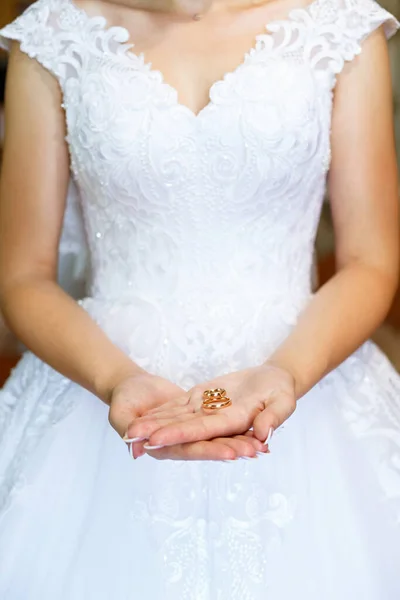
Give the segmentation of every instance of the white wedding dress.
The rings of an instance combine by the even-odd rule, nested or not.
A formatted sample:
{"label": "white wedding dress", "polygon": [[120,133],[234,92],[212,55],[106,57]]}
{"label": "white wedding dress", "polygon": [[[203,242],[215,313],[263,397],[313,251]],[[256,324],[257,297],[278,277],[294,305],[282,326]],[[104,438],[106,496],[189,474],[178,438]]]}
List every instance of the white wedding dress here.
{"label": "white wedding dress", "polygon": [[[310,299],[314,241],[330,162],[330,126],[333,91],[337,75],[362,49],[363,40],[382,23],[388,36],[396,31],[396,20],[372,0],[314,0],[307,8],[293,11],[285,20],[268,24],[238,68],[211,86],[209,104],[197,115],[179,103],[176,91],[140,56],[135,55],[126,29],[108,26],[102,17],[89,17],[69,0],[39,0],[22,16],[0,32],[3,47],[18,39],[23,50],[55,75],[63,92],[72,172],[80,194],[90,258],[90,278],[82,305],[118,346],[143,367],[188,389],[195,383],[264,361],[291,330]],[[271,454],[252,461],[206,463],[158,462],[147,456],[132,462],[124,444],[110,426],[104,404],[27,352],[0,394],[0,599],[5,600],[396,600],[400,599],[400,378],[377,348],[368,342],[299,401],[297,410],[272,439]]]}
{"label": "white wedding dress", "polygon": [[82,215],[82,208],[80,202],[80,196],[75,182],[71,179],[69,183],[61,240],[59,246],[58,275],[59,285],[73,297],[77,299],[81,298],[84,294],[88,268],[88,250]]}

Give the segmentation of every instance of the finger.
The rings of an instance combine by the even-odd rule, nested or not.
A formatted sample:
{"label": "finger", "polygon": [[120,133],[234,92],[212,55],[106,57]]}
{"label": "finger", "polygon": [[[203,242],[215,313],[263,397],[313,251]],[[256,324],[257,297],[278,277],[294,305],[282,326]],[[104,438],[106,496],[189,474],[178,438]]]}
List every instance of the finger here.
{"label": "finger", "polygon": [[253,426],[253,430],[255,437],[265,444],[268,444],[274,431],[294,412],[296,405],[295,400],[291,394],[280,392],[274,400],[268,402],[265,409],[258,414],[254,420]]}
{"label": "finger", "polygon": [[198,441],[209,440],[218,437],[224,437],[240,434],[247,430],[250,424],[248,416],[242,407],[232,407],[210,414],[196,413],[187,416],[186,420],[181,416],[181,422],[175,422],[158,429],[151,436],[149,442],[151,446],[168,446],[183,443],[188,443]]}
{"label": "finger", "polygon": [[257,458],[257,452],[254,447],[252,443],[245,438],[245,436],[236,436],[231,438],[216,438],[212,441],[217,443],[221,443],[231,448],[235,453],[238,458]]}
{"label": "finger", "polygon": [[183,445],[179,444],[152,451],[146,452],[151,456],[159,460],[167,460],[165,459],[192,461],[195,460],[222,461],[235,461],[237,456],[234,450],[225,443],[212,441],[203,441]]}
{"label": "finger", "polygon": [[195,413],[187,413],[189,414],[176,415],[173,417],[164,419],[160,417],[155,416],[151,419],[143,420],[136,419],[133,423],[130,424],[127,430],[127,435],[129,440],[137,442],[139,441],[148,440],[158,429],[163,428],[172,424],[185,424],[187,421],[196,417]]}
{"label": "finger", "polygon": [[[241,435],[231,438],[219,438],[212,440],[212,442],[222,444],[230,448],[234,451],[237,458],[255,458],[259,453],[268,453],[268,448],[255,438],[247,435]],[[130,450],[130,455],[135,459],[139,458],[147,453],[142,442],[129,444]],[[170,453],[168,452],[161,453],[160,450],[147,451],[150,456],[158,457],[158,453],[160,453],[160,458],[169,457]],[[208,460],[217,460],[215,457]],[[168,447],[163,450],[168,451]],[[177,456],[174,450],[173,454]],[[194,442],[198,444],[202,442]]]}
{"label": "finger", "polygon": [[139,442],[135,443],[131,443],[131,456],[133,459],[137,459],[146,454],[146,452],[143,446],[145,442]]}
{"label": "finger", "polygon": [[267,449],[266,446],[252,435],[248,435],[248,433],[246,433],[240,436],[236,436],[236,438],[244,439],[244,441],[251,444],[254,449],[257,453],[262,452],[260,453],[265,453]]}

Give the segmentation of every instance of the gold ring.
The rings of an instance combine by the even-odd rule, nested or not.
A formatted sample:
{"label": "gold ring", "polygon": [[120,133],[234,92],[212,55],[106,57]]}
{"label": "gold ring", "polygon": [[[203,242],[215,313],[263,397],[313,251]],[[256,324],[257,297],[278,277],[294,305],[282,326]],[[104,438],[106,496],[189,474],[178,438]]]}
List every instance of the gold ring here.
{"label": "gold ring", "polygon": [[226,390],[222,388],[215,388],[217,389],[213,389],[205,390],[203,393],[203,398],[206,399],[219,399],[226,396]]}
{"label": "gold ring", "polygon": [[226,397],[221,400],[203,400],[202,407],[206,410],[212,410],[226,408],[232,405],[230,398]]}
{"label": "gold ring", "polygon": [[219,388],[215,388],[217,389],[205,390],[203,393],[203,400],[202,405],[203,409],[209,409],[213,410],[217,409],[226,408],[232,405],[231,399],[226,396],[226,390]]}

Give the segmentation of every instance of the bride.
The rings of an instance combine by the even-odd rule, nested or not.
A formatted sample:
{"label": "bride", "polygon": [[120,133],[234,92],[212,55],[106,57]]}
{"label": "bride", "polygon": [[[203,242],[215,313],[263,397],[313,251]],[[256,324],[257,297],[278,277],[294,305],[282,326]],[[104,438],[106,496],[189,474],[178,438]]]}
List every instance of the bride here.
{"label": "bride", "polygon": [[[0,595],[2,600],[325,600],[398,600],[400,592],[397,558],[400,548],[400,378],[377,348],[367,340],[389,308],[398,281],[398,203],[387,38],[399,27],[395,19],[372,0],[271,0],[257,3],[238,0],[189,0],[172,6],[162,0],[116,3],[97,0],[38,0],[17,20],[0,31],[1,44],[11,51],[6,104],[6,136],[1,188],[0,237],[0,305],[10,327],[29,349],[0,394]],[[85,298],[77,303],[57,285],[57,254],[70,172],[79,190],[89,250],[90,270]],[[314,295],[311,286],[314,239],[327,183],[329,187],[336,238],[337,275]]]}

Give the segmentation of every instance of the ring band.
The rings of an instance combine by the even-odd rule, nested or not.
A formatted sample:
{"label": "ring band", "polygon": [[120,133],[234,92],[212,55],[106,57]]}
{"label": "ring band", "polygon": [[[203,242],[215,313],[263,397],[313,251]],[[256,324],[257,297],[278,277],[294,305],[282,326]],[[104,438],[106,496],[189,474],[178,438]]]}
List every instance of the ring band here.
{"label": "ring band", "polygon": [[203,393],[203,397],[202,408],[214,410],[228,407],[232,405],[231,399],[226,396],[226,390],[222,388],[218,388],[214,389],[206,390]]}
{"label": "ring band", "polygon": [[213,389],[205,390],[203,393],[203,398],[206,399],[213,399],[211,398],[219,399],[226,396],[226,390],[222,388],[215,388],[217,389]]}
{"label": "ring band", "polygon": [[215,400],[203,401],[202,405],[203,409],[210,409],[212,410],[226,408],[232,405],[231,399],[227,397],[222,400]]}

